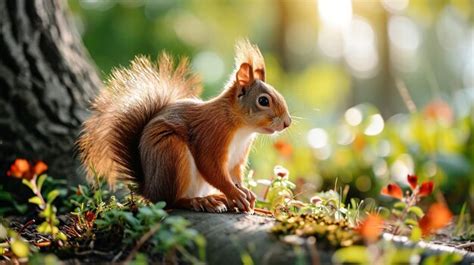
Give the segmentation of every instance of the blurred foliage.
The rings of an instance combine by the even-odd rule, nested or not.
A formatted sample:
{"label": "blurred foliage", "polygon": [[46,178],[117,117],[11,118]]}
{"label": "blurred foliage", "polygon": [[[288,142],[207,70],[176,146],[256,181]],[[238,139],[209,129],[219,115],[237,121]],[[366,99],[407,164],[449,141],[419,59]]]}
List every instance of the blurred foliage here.
{"label": "blurred foliage", "polygon": [[233,45],[238,38],[247,37],[260,46],[266,60],[268,82],[276,87],[285,97],[295,121],[288,131],[277,138],[262,137],[256,142],[249,164],[259,178],[272,176],[273,165],[282,164],[292,172],[291,180],[297,184],[296,196],[309,197],[315,190],[331,187],[336,180],[342,184],[350,184],[350,196],[376,197],[380,188],[390,181],[405,183],[405,174],[417,172],[422,180],[435,179],[435,189],[443,192],[453,211],[459,212],[464,202],[468,202],[468,212],[474,212],[474,169],[473,105],[474,99],[473,28],[473,3],[469,0],[381,0],[377,1],[345,0],[338,4],[329,0],[301,1],[234,1],[203,1],[125,0],[68,0],[69,5],[85,44],[104,77],[117,65],[126,65],[136,54],[146,54],[154,58],[164,49],[177,56],[191,57],[192,67],[202,76],[205,86],[204,99],[217,94],[232,71],[233,61]]}

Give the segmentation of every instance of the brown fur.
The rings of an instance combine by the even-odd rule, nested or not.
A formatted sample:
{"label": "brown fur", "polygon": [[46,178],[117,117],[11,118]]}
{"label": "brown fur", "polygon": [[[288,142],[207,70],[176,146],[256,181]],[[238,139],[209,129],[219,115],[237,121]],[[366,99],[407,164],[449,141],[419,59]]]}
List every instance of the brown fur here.
{"label": "brown fur", "polygon": [[[236,47],[236,70],[223,92],[215,98],[206,102],[194,98],[200,90],[196,77],[189,74],[186,60],[182,61],[175,70],[171,58],[164,53],[156,66],[144,57],[136,58],[129,69],[119,69],[113,72],[106,89],[102,91],[93,104],[93,115],[84,125],[84,130],[78,142],[81,157],[90,177],[97,174],[106,178],[112,186],[118,179],[131,180],[138,183],[142,194],[152,201],[165,200],[169,206],[182,207],[193,209],[200,208],[210,211],[222,211],[222,204],[217,202],[223,195],[215,194],[200,198],[186,198],[187,190],[193,186],[208,183],[224,194],[228,201],[227,207],[237,206],[242,210],[246,211],[253,207],[255,196],[241,185],[242,169],[246,162],[252,140],[246,143],[243,153],[237,154],[237,165],[230,164],[229,146],[240,128],[251,128],[257,132],[282,130],[291,123],[284,98],[274,89],[265,82],[265,66],[263,58],[258,48],[247,41],[240,41]],[[257,100],[262,94],[271,99],[271,107],[257,106]],[[196,173],[200,178],[191,180]],[[191,166],[194,162],[197,173]]]}
{"label": "brown fur", "polygon": [[182,98],[197,96],[201,90],[200,80],[197,76],[189,73],[187,60],[183,58],[175,70],[173,60],[164,52],[157,64],[152,63],[148,58],[140,56],[133,60],[129,69],[121,68],[114,70],[106,84],[106,88],[102,89],[92,105],[92,116],[84,123],[82,133],[77,144],[79,151],[89,179],[96,175],[106,178],[110,185],[114,185],[117,179],[132,180],[140,182],[143,178],[140,159],[138,152],[138,145],[141,133],[145,125],[166,106]]}

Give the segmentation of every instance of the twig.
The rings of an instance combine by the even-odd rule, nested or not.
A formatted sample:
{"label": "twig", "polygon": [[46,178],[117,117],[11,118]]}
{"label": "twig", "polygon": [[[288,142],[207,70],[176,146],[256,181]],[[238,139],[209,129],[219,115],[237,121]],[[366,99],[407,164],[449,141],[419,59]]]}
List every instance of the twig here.
{"label": "twig", "polygon": [[260,208],[254,208],[254,212],[258,214],[262,214],[268,216],[268,215],[272,216],[272,212],[271,211]]}
{"label": "twig", "polygon": [[158,231],[161,226],[161,224],[159,223],[157,223],[146,233],[141,237],[135,246],[127,257],[124,261],[123,264],[128,264],[134,257],[138,251],[146,241]]}
{"label": "twig", "polygon": [[87,251],[77,252],[74,254],[80,256],[85,256],[93,254],[93,255],[104,256],[110,256],[112,252],[106,252],[95,250],[85,250]]}
{"label": "twig", "polygon": [[410,94],[408,89],[405,84],[401,79],[397,78],[396,77],[395,82],[396,86],[401,97],[402,97],[403,101],[405,104],[410,113],[415,113],[417,112],[417,108]]}
{"label": "twig", "polygon": [[466,243],[455,246],[457,248],[465,249],[471,247],[473,247],[474,246],[474,242],[469,242],[467,243]]}
{"label": "twig", "polygon": [[28,227],[33,224],[35,223],[35,219],[32,219],[30,220],[22,226],[22,228],[17,232],[20,234]]}
{"label": "twig", "polygon": [[116,263],[117,261],[118,260],[119,260],[124,250],[123,249],[117,253],[112,260],[112,263]]}
{"label": "twig", "polygon": [[184,247],[178,245],[177,247],[176,247],[179,252],[184,256],[184,258],[191,262],[193,264],[202,264],[204,263],[200,261],[189,253]]}

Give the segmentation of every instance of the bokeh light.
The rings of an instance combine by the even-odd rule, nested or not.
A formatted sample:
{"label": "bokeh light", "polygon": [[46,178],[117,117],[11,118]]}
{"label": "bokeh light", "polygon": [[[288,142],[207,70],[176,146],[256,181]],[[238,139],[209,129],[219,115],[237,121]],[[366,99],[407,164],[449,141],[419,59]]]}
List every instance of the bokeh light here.
{"label": "bokeh light", "polygon": [[356,77],[363,78],[372,78],[377,72],[377,68],[379,60],[377,52],[375,34],[371,26],[365,18],[355,16],[351,22],[349,31],[346,32],[344,36],[344,57],[346,62]]}

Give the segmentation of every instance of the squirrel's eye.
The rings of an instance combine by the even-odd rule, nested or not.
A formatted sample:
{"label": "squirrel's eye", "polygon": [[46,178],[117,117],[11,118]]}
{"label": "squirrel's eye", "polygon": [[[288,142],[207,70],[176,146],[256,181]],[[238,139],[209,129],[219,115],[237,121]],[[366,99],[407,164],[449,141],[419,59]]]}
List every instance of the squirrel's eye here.
{"label": "squirrel's eye", "polygon": [[258,103],[259,105],[264,107],[268,107],[270,103],[268,98],[265,96],[260,96],[258,99]]}

